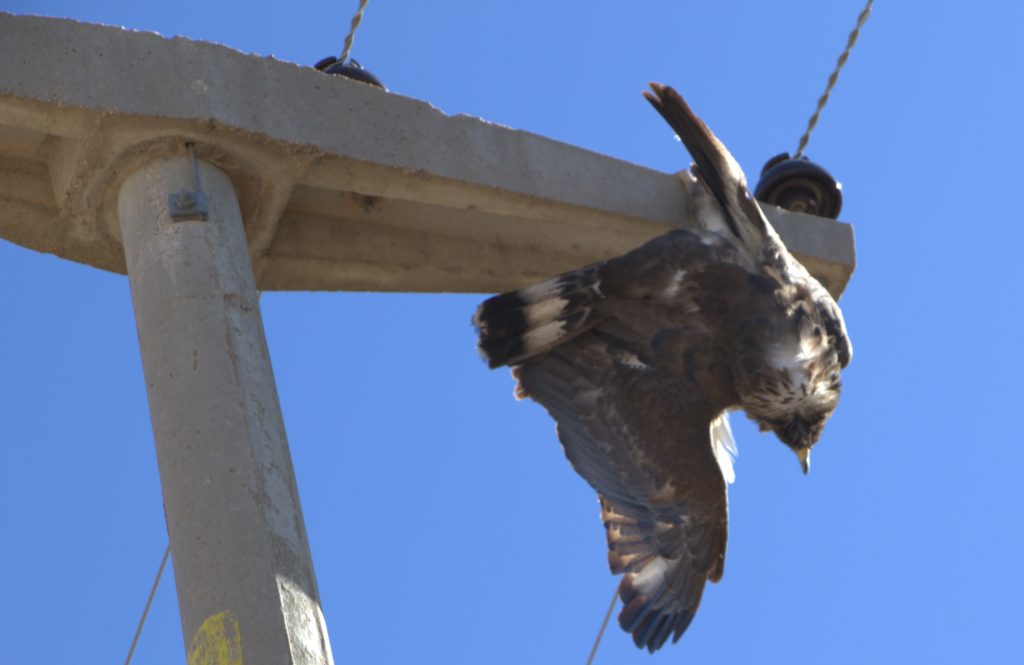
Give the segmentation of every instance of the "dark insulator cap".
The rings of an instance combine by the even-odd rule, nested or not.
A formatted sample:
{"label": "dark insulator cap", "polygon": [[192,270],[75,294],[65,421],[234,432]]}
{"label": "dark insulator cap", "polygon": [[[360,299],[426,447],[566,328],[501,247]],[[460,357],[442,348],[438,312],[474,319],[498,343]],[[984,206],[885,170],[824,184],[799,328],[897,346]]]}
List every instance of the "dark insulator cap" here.
{"label": "dark insulator cap", "polygon": [[380,88],[386,90],[386,88],[380,80],[368,70],[364,69],[358,62],[352,59],[344,63],[340,62],[336,56],[329,56],[314,64],[315,68],[328,74],[343,76],[369,84]]}
{"label": "dark insulator cap", "polygon": [[786,152],[772,158],[765,164],[754,192],[755,198],[791,211],[836,219],[839,215],[842,205],[842,197],[841,186],[828,171],[805,157],[794,159]]}

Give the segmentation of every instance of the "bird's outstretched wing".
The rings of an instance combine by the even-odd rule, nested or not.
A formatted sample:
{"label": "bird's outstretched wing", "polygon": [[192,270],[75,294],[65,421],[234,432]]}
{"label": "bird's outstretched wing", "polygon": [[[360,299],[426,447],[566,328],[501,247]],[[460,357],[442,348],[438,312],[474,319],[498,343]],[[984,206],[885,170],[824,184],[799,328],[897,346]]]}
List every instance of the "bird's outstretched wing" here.
{"label": "bird's outstretched wing", "polygon": [[706,332],[679,328],[670,344],[684,346],[692,356],[693,373],[673,374],[651,364],[655,350],[640,351],[636,343],[608,333],[600,326],[516,368],[519,394],[540,402],[557,421],[558,435],[570,463],[602,496],[602,515],[607,531],[611,572],[625,574],[618,590],[624,606],[618,621],[639,646],[655,651],[670,637],[679,638],[696,612],[707,579],[718,581],[723,571],[727,529],[726,483],[713,450],[710,425],[718,412],[706,399],[697,375],[713,362]]}

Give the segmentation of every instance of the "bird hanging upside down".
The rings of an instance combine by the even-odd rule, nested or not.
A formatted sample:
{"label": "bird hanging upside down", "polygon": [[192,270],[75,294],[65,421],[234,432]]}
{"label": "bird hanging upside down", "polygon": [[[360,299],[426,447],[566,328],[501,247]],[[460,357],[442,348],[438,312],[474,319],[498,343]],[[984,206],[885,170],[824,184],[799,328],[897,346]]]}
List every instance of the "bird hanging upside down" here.
{"label": "bird hanging upside down", "polygon": [[480,349],[491,367],[512,366],[518,398],[530,397],[544,406],[557,422],[557,433],[572,466],[599,494],[613,574],[624,574],[618,590],[624,605],[618,620],[637,645],[654,652],[670,637],[676,642],[694,617],[707,579],[716,582],[722,577],[727,537],[727,484],[734,480],[731,455],[735,451],[727,418],[728,411],[741,408],[765,431],[772,430],[796,455],[806,474],[811,452],[840,397],[840,370],[851,361],[852,351],[841,312],[831,296],[788,251],[749,192],[739,166],[726,149],[672,88],[653,83],[645,96],[673,128],[695,160],[689,178],[692,228],[673,230],[624,255],[563,274],[544,283],[489,298],[474,315]]}

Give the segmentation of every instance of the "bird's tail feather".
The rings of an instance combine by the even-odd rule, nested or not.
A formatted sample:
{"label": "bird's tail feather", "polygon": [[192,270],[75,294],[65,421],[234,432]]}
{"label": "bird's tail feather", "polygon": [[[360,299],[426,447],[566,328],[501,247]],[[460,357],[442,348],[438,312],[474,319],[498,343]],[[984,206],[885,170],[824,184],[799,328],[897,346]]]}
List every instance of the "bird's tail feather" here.
{"label": "bird's tail feather", "polygon": [[479,335],[478,348],[491,367],[518,363],[527,358],[549,350],[590,329],[601,320],[593,305],[602,298],[597,266],[589,266],[554,278],[545,282],[490,298],[480,305],[472,319]]}
{"label": "bird's tail feather", "polygon": [[696,570],[686,548],[684,531],[682,525],[635,517],[603,497],[601,501],[602,518],[607,531],[610,569],[615,574],[624,573],[618,591],[624,607],[619,615],[620,626],[632,635],[635,645],[654,653],[671,637],[675,643],[688,627],[699,605],[707,577]]}

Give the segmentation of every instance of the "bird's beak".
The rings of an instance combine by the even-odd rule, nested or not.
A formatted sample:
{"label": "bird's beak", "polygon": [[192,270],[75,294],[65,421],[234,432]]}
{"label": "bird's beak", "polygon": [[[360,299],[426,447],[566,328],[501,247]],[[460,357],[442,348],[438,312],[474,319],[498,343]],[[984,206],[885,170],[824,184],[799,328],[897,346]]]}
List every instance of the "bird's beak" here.
{"label": "bird's beak", "polygon": [[804,474],[807,475],[810,467],[810,448],[802,448],[796,451],[797,456]]}

